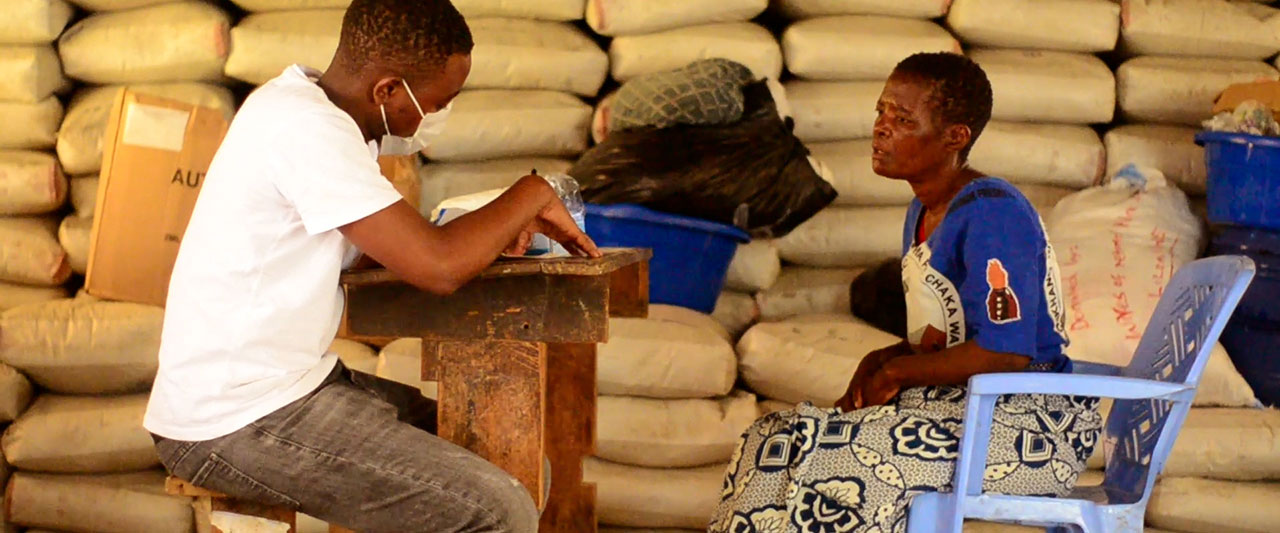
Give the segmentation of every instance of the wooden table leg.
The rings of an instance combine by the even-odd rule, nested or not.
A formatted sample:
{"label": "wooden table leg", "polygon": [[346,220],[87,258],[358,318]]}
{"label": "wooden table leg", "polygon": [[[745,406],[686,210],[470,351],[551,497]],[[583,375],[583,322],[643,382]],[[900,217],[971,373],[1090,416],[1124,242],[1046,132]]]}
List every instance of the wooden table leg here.
{"label": "wooden table leg", "polygon": [[543,506],[545,417],[548,409],[543,395],[546,389],[547,351],[544,344],[516,341],[481,340],[477,341],[443,341],[424,344],[424,353],[428,345],[436,347],[439,364],[439,436],[472,451],[511,474],[529,490],[536,505]]}
{"label": "wooden table leg", "polygon": [[547,414],[546,449],[552,468],[552,482],[549,501],[540,521],[540,533],[594,533],[597,529],[595,501],[596,497],[595,486],[584,484],[582,461],[595,452],[596,408],[596,344],[548,344],[547,349]]}

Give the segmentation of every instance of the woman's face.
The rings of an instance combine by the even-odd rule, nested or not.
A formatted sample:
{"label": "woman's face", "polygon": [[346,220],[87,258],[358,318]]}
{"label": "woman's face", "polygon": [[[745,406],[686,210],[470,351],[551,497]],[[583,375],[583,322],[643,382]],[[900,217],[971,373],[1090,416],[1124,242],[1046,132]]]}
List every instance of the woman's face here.
{"label": "woman's face", "polygon": [[932,89],[928,84],[912,76],[895,73],[887,81],[876,107],[877,115],[873,135],[873,149],[872,164],[874,172],[884,177],[911,181],[947,164],[956,158],[957,152],[954,148],[954,131],[949,133],[936,117],[930,101]]}

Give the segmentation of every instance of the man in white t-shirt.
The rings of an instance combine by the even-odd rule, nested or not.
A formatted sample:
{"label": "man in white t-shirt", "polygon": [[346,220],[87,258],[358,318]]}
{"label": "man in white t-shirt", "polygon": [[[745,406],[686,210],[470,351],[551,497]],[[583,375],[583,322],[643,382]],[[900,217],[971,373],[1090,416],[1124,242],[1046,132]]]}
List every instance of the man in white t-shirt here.
{"label": "man in white t-shirt", "polygon": [[536,532],[539,518],[526,489],[507,473],[469,452],[434,436],[434,418],[428,401],[408,387],[346,369],[327,348],[334,339],[343,305],[337,277],[362,252],[421,289],[446,295],[473,278],[505,251],[522,252],[533,233],[545,233],[576,254],[598,256],[596,247],[577,227],[551,187],[537,175],[522,178],[493,203],[438,228],[429,223],[380,175],[377,154],[413,154],[438,133],[445,114],[469,74],[472,39],[464,19],[447,0],[354,0],[346,12],[336,55],[324,74],[295,64],[247,97],[212,163],[180,249],[171,280],[160,352],[160,365],[144,421],[168,470],[192,483],[242,498],[289,507],[362,532]]}

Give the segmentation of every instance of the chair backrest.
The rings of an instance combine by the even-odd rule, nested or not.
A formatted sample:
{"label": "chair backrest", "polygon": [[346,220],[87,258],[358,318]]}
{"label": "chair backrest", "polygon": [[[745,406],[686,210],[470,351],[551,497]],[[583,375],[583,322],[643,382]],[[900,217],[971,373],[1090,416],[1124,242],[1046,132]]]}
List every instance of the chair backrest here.
{"label": "chair backrest", "polygon": [[[1174,275],[1161,297],[1129,365],[1120,372],[1121,376],[1167,382],[1197,385],[1213,347],[1253,277],[1255,269],[1253,261],[1244,256],[1221,256],[1197,260],[1186,264]],[[1105,487],[1112,496],[1128,500],[1120,503],[1136,503],[1146,498],[1163,466],[1190,407],[1190,402],[1183,404],[1160,400],[1116,400],[1107,421],[1103,445],[1106,455]]]}

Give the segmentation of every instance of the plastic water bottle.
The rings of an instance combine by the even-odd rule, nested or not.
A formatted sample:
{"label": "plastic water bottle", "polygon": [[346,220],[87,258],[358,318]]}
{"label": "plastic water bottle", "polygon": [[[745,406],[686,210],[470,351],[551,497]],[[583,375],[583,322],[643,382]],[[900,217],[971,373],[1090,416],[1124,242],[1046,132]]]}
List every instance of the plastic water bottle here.
{"label": "plastic water bottle", "polygon": [[[550,173],[541,175],[553,189],[581,231],[586,232],[585,217],[585,204],[581,196],[579,183],[573,178],[564,173]],[[530,255],[537,254],[539,250],[544,250],[548,253],[567,256],[568,252],[560,244],[543,235],[539,234],[535,238],[530,248]],[[536,168],[532,173],[537,175]]]}

